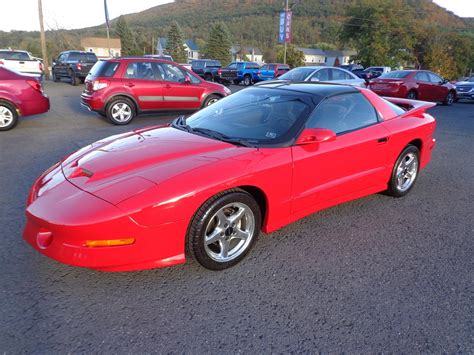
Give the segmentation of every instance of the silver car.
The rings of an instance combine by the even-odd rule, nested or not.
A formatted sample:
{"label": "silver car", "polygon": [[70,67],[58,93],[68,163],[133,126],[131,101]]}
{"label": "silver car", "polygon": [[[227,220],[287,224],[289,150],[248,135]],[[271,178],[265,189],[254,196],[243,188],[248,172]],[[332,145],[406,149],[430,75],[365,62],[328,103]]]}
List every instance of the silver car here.
{"label": "silver car", "polygon": [[280,76],[278,80],[300,81],[321,82],[330,82],[361,87],[366,87],[365,81],[349,71],[336,67],[314,66],[306,66],[304,67],[297,67]]}

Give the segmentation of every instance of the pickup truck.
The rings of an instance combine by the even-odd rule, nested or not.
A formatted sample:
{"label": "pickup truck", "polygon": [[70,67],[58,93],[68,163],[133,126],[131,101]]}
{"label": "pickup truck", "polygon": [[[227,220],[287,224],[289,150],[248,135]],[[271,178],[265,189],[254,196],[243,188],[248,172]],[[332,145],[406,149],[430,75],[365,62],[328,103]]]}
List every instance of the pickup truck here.
{"label": "pickup truck", "polygon": [[237,77],[237,72],[236,68],[231,69],[230,67],[222,68],[220,61],[216,60],[206,59],[202,59],[200,60],[192,60],[191,65],[192,71],[207,81],[214,81],[226,85],[230,85]]}
{"label": "pickup truck", "polygon": [[91,52],[77,51],[64,51],[58,56],[57,60],[53,60],[52,72],[53,76],[53,81],[58,82],[62,78],[66,78],[70,79],[73,86],[78,85],[80,81],[83,83],[87,75],[92,67],[98,60],[95,54]]}
{"label": "pickup truck", "polygon": [[43,72],[43,64],[41,60],[32,56],[29,52],[25,51],[14,50],[0,49],[0,64],[9,69],[25,74],[33,74],[37,75],[42,76]]}
{"label": "pickup truck", "polygon": [[257,63],[253,62],[233,62],[226,67],[226,68],[221,71],[224,76],[224,70],[228,69],[237,71],[237,77],[233,81],[237,86],[241,82],[243,82],[245,86],[249,86],[258,81],[258,72],[260,67]]}
{"label": "pickup truck", "polygon": [[259,71],[257,73],[257,81],[273,80],[284,74],[290,70],[289,66],[287,64],[273,63],[268,63],[261,67]]}

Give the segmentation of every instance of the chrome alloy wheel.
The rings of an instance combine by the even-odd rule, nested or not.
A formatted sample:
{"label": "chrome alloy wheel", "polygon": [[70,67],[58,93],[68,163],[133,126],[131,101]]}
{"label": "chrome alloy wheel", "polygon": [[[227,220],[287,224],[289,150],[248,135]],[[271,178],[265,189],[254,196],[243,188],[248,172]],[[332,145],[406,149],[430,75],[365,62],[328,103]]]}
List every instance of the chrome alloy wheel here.
{"label": "chrome alloy wheel", "polygon": [[208,256],[215,261],[220,262],[227,262],[236,258],[246,251],[254,236],[255,228],[255,217],[250,207],[245,204],[238,202],[234,202],[226,205],[217,211],[210,220],[206,228],[204,243],[205,251]]}
{"label": "chrome alloy wheel", "polygon": [[207,102],[207,106],[209,106],[217,102],[218,100],[219,102],[219,98],[212,98]]}
{"label": "chrome alloy wheel", "polygon": [[402,192],[407,191],[413,184],[416,178],[418,170],[418,158],[416,154],[412,152],[409,152],[402,158],[397,168],[396,175],[397,189]]}
{"label": "chrome alloy wheel", "polygon": [[114,104],[111,110],[111,114],[114,120],[115,120],[119,122],[126,122],[130,120],[132,116],[132,111],[131,107],[127,104],[122,102],[116,102],[118,103]]}
{"label": "chrome alloy wheel", "polygon": [[452,105],[454,101],[454,95],[451,91],[447,96],[447,97],[446,101],[447,105]]}
{"label": "chrome alloy wheel", "polygon": [[14,119],[14,116],[12,111],[8,108],[4,106],[0,106],[0,126],[1,128],[6,127],[10,125]]}

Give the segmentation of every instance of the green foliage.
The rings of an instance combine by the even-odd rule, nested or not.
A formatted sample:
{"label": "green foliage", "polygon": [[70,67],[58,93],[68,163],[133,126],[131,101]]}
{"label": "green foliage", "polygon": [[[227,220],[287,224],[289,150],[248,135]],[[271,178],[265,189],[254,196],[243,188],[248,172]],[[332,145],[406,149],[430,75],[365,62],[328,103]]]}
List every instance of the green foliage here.
{"label": "green foliage", "polygon": [[[299,50],[297,50],[294,46],[290,45],[287,45],[286,62],[291,68],[302,66],[305,64],[305,58],[304,53]],[[277,62],[282,63],[284,63],[284,46],[279,46],[279,48],[277,54]]]}
{"label": "green foliage", "polygon": [[230,32],[225,24],[220,21],[212,26],[209,31],[209,35],[207,43],[204,52],[205,57],[219,60],[223,66],[224,66],[231,62],[232,58],[230,51],[232,45]]}
{"label": "green foliage", "polygon": [[168,35],[167,50],[173,58],[173,60],[179,63],[185,63],[187,60],[187,55],[183,45],[184,43],[183,34],[181,28],[177,22],[173,22],[169,30]]}
{"label": "green foliage", "polygon": [[121,40],[121,45],[122,49],[121,52],[123,56],[138,55],[140,51],[136,43],[134,34],[132,33],[124,16],[120,16],[117,21],[115,27],[115,33]]}

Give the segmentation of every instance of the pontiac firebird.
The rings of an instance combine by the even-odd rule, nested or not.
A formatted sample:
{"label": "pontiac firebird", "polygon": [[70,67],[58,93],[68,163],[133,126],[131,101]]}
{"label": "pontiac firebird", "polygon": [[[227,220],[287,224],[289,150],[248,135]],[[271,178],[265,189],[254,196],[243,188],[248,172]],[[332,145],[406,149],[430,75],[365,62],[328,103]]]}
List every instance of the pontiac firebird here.
{"label": "pontiac firebird", "polygon": [[381,98],[369,90],[342,85],[277,81],[257,85],[234,94],[186,118],[180,117],[168,125],[141,129],[107,138],[91,144],[65,158],[41,175],[34,184],[28,198],[26,211],[27,221],[23,237],[31,246],[44,255],[66,264],[106,271],[127,271],[168,266],[185,262],[186,256],[191,256],[207,269],[219,270],[235,265],[247,255],[261,232],[269,233],[319,210],[371,194],[384,191],[395,197],[404,196],[412,189],[421,169],[430,161],[434,145],[435,119],[425,111],[435,104],[404,99]]}

